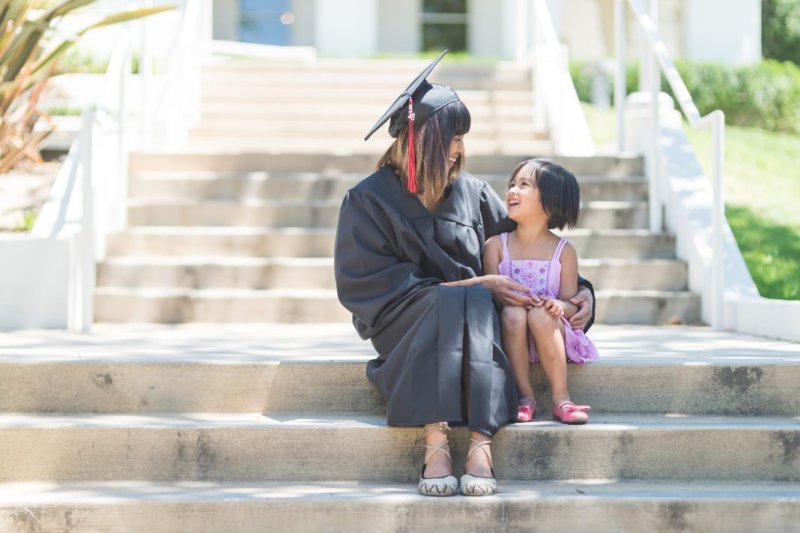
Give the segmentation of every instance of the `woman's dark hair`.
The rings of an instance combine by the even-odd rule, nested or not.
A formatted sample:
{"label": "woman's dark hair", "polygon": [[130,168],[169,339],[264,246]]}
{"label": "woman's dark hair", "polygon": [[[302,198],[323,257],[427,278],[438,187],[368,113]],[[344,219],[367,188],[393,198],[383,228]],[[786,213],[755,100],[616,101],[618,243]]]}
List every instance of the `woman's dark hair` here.
{"label": "woman's dark hair", "polygon": [[[471,117],[468,109],[459,99],[438,110],[421,124],[415,124],[414,132],[418,190],[420,194],[437,199],[443,197],[445,189],[464,168],[464,156],[460,157],[453,168],[448,171],[448,152],[450,143],[454,137],[468,133],[471,126]],[[408,132],[407,127],[399,132],[398,136],[378,162],[379,169],[388,163],[401,178],[404,187],[407,185]]]}
{"label": "woman's dark hair", "polygon": [[572,229],[577,223],[580,210],[580,190],[576,177],[570,172],[556,163],[545,159],[531,159],[519,163],[510,176],[508,186],[521,171],[530,172],[531,179],[539,191],[539,196],[544,210],[548,217],[548,229],[562,229],[566,226]]}

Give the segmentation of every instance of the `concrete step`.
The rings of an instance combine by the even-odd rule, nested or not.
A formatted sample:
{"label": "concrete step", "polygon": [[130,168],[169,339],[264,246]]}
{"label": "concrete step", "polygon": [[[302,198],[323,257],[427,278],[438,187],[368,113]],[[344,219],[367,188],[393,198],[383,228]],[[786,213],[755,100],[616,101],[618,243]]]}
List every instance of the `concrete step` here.
{"label": "concrete step", "polygon": [[673,324],[698,324],[702,323],[701,314],[701,300],[698,294],[686,291],[630,290],[603,290],[596,291],[596,318],[598,322],[613,324],[652,324],[656,325]]}
{"label": "concrete step", "polygon": [[[324,151],[337,156],[363,156],[371,161],[364,174],[368,174],[373,170],[377,161],[393,141],[385,131],[374,134],[367,143],[362,140],[366,130],[353,133],[352,137],[331,139],[330,137],[289,137],[265,134],[256,136],[242,134],[238,130],[227,132],[201,131],[191,135],[187,144],[197,150],[231,153],[267,152],[272,154],[301,160]],[[506,156],[510,154],[533,154],[538,157],[551,156],[553,152],[551,140],[522,140],[511,138],[496,139],[491,137],[470,139],[468,148],[470,157],[481,156]],[[295,163],[296,170],[301,168]]]}
{"label": "concrete step", "polygon": [[[339,303],[334,290],[294,289],[255,290],[237,289],[162,289],[107,287],[100,287],[94,292],[95,320],[99,322],[128,323],[142,322],[153,323],[214,322],[224,323],[247,322],[283,322],[287,323],[332,322],[350,322],[351,316]],[[596,294],[596,319],[598,323],[616,324],[700,324],[700,298],[691,292],[598,290]]]}
{"label": "concrete step", "polygon": [[[330,324],[194,324],[177,326],[96,324],[90,335],[53,330],[0,333],[0,412],[152,414],[185,412],[282,413],[325,415],[362,414],[380,416],[387,403],[365,377],[365,363],[376,356],[371,344],[360,339],[350,323]],[[686,415],[765,416],[794,417],[800,410],[800,345],[720,332],[703,327],[595,326],[588,333],[600,352],[600,360],[584,366],[568,365],[569,389],[576,401],[593,405],[592,415],[631,414],[669,415],[677,420]],[[548,420],[551,395],[540,365],[532,365],[530,375],[542,414],[536,420]]]}
{"label": "concrete step", "polygon": [[[337,155],[321,152],[304,154],[300,157],[293,153],[270,153],[262,150],[222,152],[211,150],[202,150],[182,152],[133,152],[130,156],[130,169],[133,173],[149,171],[162,172],[186,171],[191,172],[260,172],[267,168],[271,172],[294,172],[355,173],[365,176],[375,168],[377,157],[369,154]],[[643,159],[638,155],[587,157],[554,156],[555,160],[577,175],[592,176],[604,176],[612,178],[644,176]],[[516,154],[468,155],[468,171],[474,174],[506,175],[522,160],[537,154],[527,151]],[[373,143],[375,152],[382,154],[388,144]]]}
{"label": "concrete step", "polygon": [[[327,104],[331,106],[354,107],[361,108],[365,106],[379,111],[373,120],[377,120],[399,94],[401,90],[407,86],[408,81],[391,87],[349,86],[346,90],[322,92],[317,86],[292,86],[287,88],[266,90],[263,85],[253,86],[251,90],[243,92],[240,86],[235,86],[228,82],[209,84],[205,83],[200,94],[203,107],[210,104],[224,106],[236,104],[246,104],[258,109],[278,104],[294,103],[301,105],[310,105]],[[489,106],[530,106],[534,98],[530,85],[505,88],[495,88],[473,89],[457,88],[458,96],[472,112],[472,107]]]}
{"label": "concrete step", "polygon": [[[205,202],[149,199],[145,200],[129,200],[128,220],[131,225],[215,226],[308,227],[327,227],[336,226],[341,200],[295,200],[291,201],[253,200],[246,202]],[[623,229],[646,228],[648,221],[647,205],[643,202],[619,202],[602,201],[583,203],[577,227],[597,229]]]}
{"label": "concrete step", "polygon": [[[124,256],[107,258],[97,265],[97,285],[101,287],[209,289],[220,288],[251,289],[335,289],[333,258],[251,257],[226,256],[222,257]],[[643,290],[682,291],[687,289],[687,265],[677,260],[582,259],[579,265],[580,273],[598,287],[610,290]]]}
{"label": "concrete step", "polygon": [[[161,198],[232,200],[262,199],[281,200],[341,200],[349,189],[366,176],[352,173],[329,175],[311,172],[299,173],[255,172],[226,173],[208,172],[143,172],[131,176],[129,187],[129,197],[134,199]],[[646,201],[648,192],[646,180],[640,177],[610,178],[595,176],[578,176],[582,201],[613,200],[620,201]],[[490,183],[500,197],[505,197],[509,175],[483,175],[477,177]]]}
{"label": "concrete step", "polygon": [[[43,480],[59,482],[129,480],[172,481],[336,481],[349,480],[410,483],[418,480],[424,428],[387,427],[384,416],[324,416],[314,412],[303,415],[186,413],[174,415],[50,415],[0,414],[0,453],[5,459],[0,465],[0,481],[26,481]],[[576,427],[545,420],[506,426],[493,438],[494,469],[499,480],[639,479],[683,481],[707,480],[800,482],[799,421],[788,417],[683,417],[597,414],[586,426]],[[461,426],[450,433],[454,464],[463,464],[469,432]]]}
{"label": "concrete step", "polygon": [[[292,91],[277,102],[267,99],[255,105],[251,102],[234,101],[206,98],[201,108],[201,120],[220,118],[239,118],[249,120],[272,121],[282,121],[291,120],[299,116],[306,117],[315,117],[320,120],[339,120],[358,121],[362,124],[376,121],[386,110],[388,103],[377,101],[371,104],[360,102],[344,105],[339,98],[332,102],[322,102],[299,98]],[[534,116],[534,108],[532,98],[528,95],[528,102],[499,101],[486,95],[479,99],[476,94],[475,102],[468,105],[473,124],[473,128],[501,120],[503,124],[530,123]],[[287,106],[290,96],[298,99],[296,105]]]}
{"label": "concrete step", "polygon": [[298,482],[256,483],[165,483],[133,482],[60,484],[46,483],[20,483],[0,484],[0,529],[11,531],[120,531],[172,532],[177,531],[259,533],[266,531],[318,532],[325,531],[371,532],[378,531],[501,531],[513,533],[535,531],[588,531],[603,533],[658,531],[710,532],[719,531],[734,533],[794,531],[800,519],[800,496],[796,483],[649,482],[608,480],[556,482],[514,482],[501,480],[499,495],[489,498],[431,498],[418,495],[412,484],[339,482],[319,483]]}
{"label": "concrete step", "polygon": [[[314,139],[351,138],[363,143],[363,137],[375,119],[355,120],[350,119],[336,120],[322,120],[310,114],[302,114],[296,113],[294,118],[282,120],[266,120],[253,118],[227,117],[206,117],[196,126],[190,129],[190,136],[199,138],[213,136],[231,136],[267,138],[275,137],[276,139],[297,137]],[[467,149],[471,149],[475,142],[499,141],[516,139],[522,141],[548,140],[549,136],[547,132],[537,131],[531,122],[521,122],[498,125],[485,122],[471,128],[467,142]]]}
{"label": "concrete step", "polygon": [[339,303],[334,290],[308,289],[284,289],[262,290],[232,289],[213,289],[201,290],[179,289],[100,287],[94,292],[95,320],[99,322],[130,323],[142,322],[155,323],[209,322],[216,323],[259,322],[309,323],[322,322],[350,322],[351,316]]}
{"label": "concrete step", "polygon": [[[215,227],[180,227],[134,226],[127,229],[122,233],[110,235],[107,241],[107,248],[109,256],[134,255],[147,255],[164,256],[223,255],[243,257],[281,256],[286,257],[330,257],[333,252],[335,228],[256,228],[219,226]],[[669,234],[653,234],[646,230],[598,230],[576,229],[561,232],[576,248],[580,258],[639,259],[674,259],[675,238]]]}
{"label": "concrete step", "polygon": [[0,529],[12,531],[116,531],[123,523],[127,531],[172,532],[177,531],[258,533],[265,531],[346,531],[350,532],[458,530],[471,532],[477,528],[516,533],[530,530],[533,523],[539,531],[585,531],[588,523],[598,533],[645,531],[672,531],[749,533],[755,531],[793,531],[800,518],[800,495],[794,483],[737,483],[701,482],[685,483],[602,480],[594,482],[521,482],[501,481],[499,494],[490,498],[433,498],[417,495],[415,487],[408,484],[345,482],[317,483],[296,482],[260,483],[71,483],[54,487],[52,483],[0,483]]}
{"label": "concrete step", "polygon": [[[332,257],[336,228],[276,228],[216,226],[212,227],[135,226],[127,228],[124,232],[110,235],[107,241],[108,256],[135,255],[179,256],[206,255],[220,255],[260,257],[273,256],[296,257]],[[669,239],[665,239],[664,249],[669,248]]]}

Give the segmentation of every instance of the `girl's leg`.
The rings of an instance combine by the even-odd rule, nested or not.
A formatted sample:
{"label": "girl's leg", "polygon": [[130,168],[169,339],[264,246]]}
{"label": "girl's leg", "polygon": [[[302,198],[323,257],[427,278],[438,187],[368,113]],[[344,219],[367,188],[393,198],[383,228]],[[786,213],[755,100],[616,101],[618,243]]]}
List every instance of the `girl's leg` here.
{"label": "girl's leg", "polygon": [[567,384],[567,369],[566,354],[563,336],[561,329],[561,321],[553,318],[542,308],[533,308],[527,312],[527,322],[536,343],[537,350],[542,367],[551,387],[553,405],[557,406],[566,401],[570,400]]}
{"label": "girl's leg", "polygon": [[530,379],[528,336],[527,309],[521,306],[505,306],[501,312],[503,346],[512,368],[520,399],[534,400],[534,394]]}

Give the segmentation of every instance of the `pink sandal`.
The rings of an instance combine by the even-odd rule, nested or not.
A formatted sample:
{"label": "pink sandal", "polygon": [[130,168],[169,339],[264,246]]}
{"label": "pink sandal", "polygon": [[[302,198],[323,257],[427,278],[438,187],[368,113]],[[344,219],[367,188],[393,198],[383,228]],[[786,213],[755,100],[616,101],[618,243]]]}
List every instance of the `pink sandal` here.
{"label": "pink sandal", "polygon": [[553,408],[552,413],[553,419],[561,422],[565,424],[577,425],[578,424],[584,424],[588,422],[589,418],[586,412],[590,410],[591,406],[580,406],[576,405],[570,401],[566,401]]}
{"label": "pink sandal", "polygon": [[519,401],[517,418],[517,422],[528,422],[532,421],[537,411],[535,400],[523,399]]}

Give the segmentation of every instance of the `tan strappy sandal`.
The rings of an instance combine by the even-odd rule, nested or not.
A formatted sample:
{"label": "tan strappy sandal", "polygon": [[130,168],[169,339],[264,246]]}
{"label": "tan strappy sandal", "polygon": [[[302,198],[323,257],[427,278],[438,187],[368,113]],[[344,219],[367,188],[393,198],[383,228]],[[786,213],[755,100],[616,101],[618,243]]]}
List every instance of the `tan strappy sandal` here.
{"label": "tan strappy sandal", "polygon": [[467,461],[476,450],[480,449],[486,456],[489,462],[492,477],[485,477],[475,476],[471,474],[465,474],[461,477],[460,484],[460,490],[462,495],[469,496],[484,496],[496,494],[497,490],[497,483],[494,477],[493,466],[491,456],[484,447],[491,445],[491,440],[481,440],[470,438],[470,448],[467,457]]}
{"label": "tan strappy sandal", "polygon": [[[418,492],[423,495],[430,496],[452,496],[458,493],[458,481],[456,477],[451,474],[447,476],[435,478],[424,478],[425,469],[429,460],[437,453],[444,453],[452,464],[451,455],[449,451],[449,443],[446,441],[436,445],[430,445],[426,443],[426,457],[421,472],[418,487]],[[449,432],[450,428],[446,422],[425,425],[425,433],[426,439],[429,434],[435,431]],[[433,450],[428,456],[427,452],[428,448]]]}

